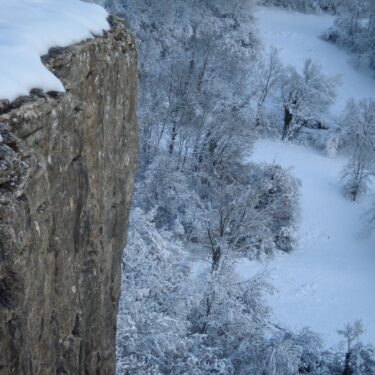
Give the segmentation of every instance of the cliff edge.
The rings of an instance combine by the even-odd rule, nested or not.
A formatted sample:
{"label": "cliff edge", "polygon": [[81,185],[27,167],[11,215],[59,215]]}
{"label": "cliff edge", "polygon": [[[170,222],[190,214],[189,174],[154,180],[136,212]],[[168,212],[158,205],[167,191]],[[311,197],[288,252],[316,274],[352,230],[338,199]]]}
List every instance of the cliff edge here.
{"label": "cliff edge", "polygon": [[0,101],[0,375],[73,374],[115,374],[115,338],[117,309],[120,291],[120,272],[122,252],[126,243],[126,236],[137,157],[136,99],[137,93],[137,58],[134,38],[117,18],[110,18],[111,28],[104,35],[67,48],[54,48],[42,61],[63,83],[67,93],[33,91],[29,96],[20,98],[12,103]]}

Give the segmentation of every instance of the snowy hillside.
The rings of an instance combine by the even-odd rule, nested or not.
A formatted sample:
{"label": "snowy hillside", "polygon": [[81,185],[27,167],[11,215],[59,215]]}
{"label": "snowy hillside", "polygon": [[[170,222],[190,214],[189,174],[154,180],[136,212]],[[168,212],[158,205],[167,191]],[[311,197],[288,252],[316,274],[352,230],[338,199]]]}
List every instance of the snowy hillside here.
{"label": "snowy hillside", "polygon": [[39,88],[47,91],[64,91],[61,82],[42,65],[40,57],[48,52],[49,48],[57,46],[64,47],[91,37],[95,35],[101,35],[104,29],[108,29],[107,14],[105,10],[97,5],[84,3],[78,0],[66,0],[62,1],[56,0],[0,0],[0,92],[0,99],[12,100],[21,95],[27,95],[32,88]]}
{"label": "snowy hillside", "polygon": [[[334,344],[339,340],[335,330],[352,321],[362,319],[366,328],[365,340],[372,341],[375,336],[375,274],[373,270],[375,262],[375,256],[372,239],[359,239],[363,228],[363,216],[370,204],[368,199],[354,205],[341,195],[338,175],[345,161],[341,159],[330,159],[311,149],[296,145],[265,140],[257,143],[251,160],[259,162],[276,163],[286,168],[291,168],[291,172],[300,179],[302,195],[301,199],[302,217],[299,246],[293,253],[277,258],[264,267],[255,266],[258,270],[267,271],[277,291],[270,299],[270,303],[279,322],[291,328],[301,328],[306,325],[323,335],[327,343]],[[239,267],[241,274],[247,274],[255,265],[245,261]]]}
{"label": "snowy hillside", "polygon": [[[364,225],[363,215],[371,205],[370,198],[364,199],[358,203],[352,203],[343,197],[340,190],[339,173],[346,162],[344,158],[330,159],[309,148],[286,143],[267,141],[259,141],[250,160],[262,163],[277,163],[291,171],[301,182],[302,221],[299,234],[300,238],[298,249],[292,254],[276,258],[264,267],[244,260],[239,267],[241,274],[247,276],[254,273],[254,269],[267,272],[278,291],[274,296],[270,297],[270,303],[279,322],[293,329],[308,326],[322,335],[326,342],[333,345],[339,341],[335,331],[346,323],[358,319],[362,319],[366,328],[365,341],[373,342],[375,337],[375,275],[373,271],[375,260],[373,240],[360,238]],[[340,75],[342,83],[334,109],[334,114],[340,114],[349,98],[353,96],[357,99],[367,97],[375,98],[375,82],[368,72],[356,70],[350,62],[350,55],[332,45],[318,38],[332,24],[332,18],[328,16],[306,15],[299,13],[269,8],[261,8],[257,13],[261,35],[265,44],[269,46],[273,45],[280,49],[281,58],[285,63],[301,68],[305,58],[311,58],[320,63],[324,71],[331,75]]]}
{"label": "snowy hillside", "polygon": [[[375,374],[375,351],[359,342],[374,342],[374,256],[370,238],[361,240],[359,236],[364,224],[361,216],[375,199],[364,193],[368,176],[375,176],[375,101],[357,101],[365,97],[375,97],[374,81],[368,72],[355,70],[350,54],[319,38],[333,23],[344,40],[356,15],[351,4],[356,3],[361,16],[357,29],[369,35],[375,12],[367,0],[345,1],[346,7],[338,0],[267,0],[263,3],[306,10],[311,3],[337,10],[337,17],[290,12],[272,8],[257,8],[256,1],[203,0],[199,1],[173,0],[112,0],[106,3],[109,10],[125,17],[137,38],[140,74],[138,110],[140,163],[130,224],[129,243],[123,257],[123,280],[117,339],[118,374],[208,374],[295,375],[306,373],[313,375]],[[344,165],[346,169],[345,189],[350,198],[344,197],[338,175]],[[342,81],[336,102],[337,74]],[[263,138],[285,139],[283,143],[268,140],[258,141]],[[345,157],[332,158],[338,153],[348,155],[350,167]],[[361,318],[368,332],[362,337]],[[347,340],[346,347],[336,346],[343,338]],[[358,100],[347,106],[346,101],[353,96]],[[360,45],[366,45],[373,40],[366,37]],[[327,151],[331,159],[316,149]],[[279,291],[270,296],[274,285]]]}
{"label": "snowy hillside", "polygon": [[326,74],[334,76],[338,75],[341,80],[341,84],[338,89],[336,102],[332,108],[333,114],[338,114],[344,109],[348,99],[353,97],[357,99],[369,97],[375,97],[375,80],[371,78],[371,72],[362,70],[356,70],[352,62],[353,56],[332,44],[322,40],[320,37],[333,23],[334,17],[326,15],[308,15],[297,12],[289,11],[278,8],[259,8],[256,14],[261,37],[266,46],[274,46],[279,50],[281,58],[285,64],[296,66],[299,70],[302,68],[305,60],[309,58],[321,65],[322,69]]}

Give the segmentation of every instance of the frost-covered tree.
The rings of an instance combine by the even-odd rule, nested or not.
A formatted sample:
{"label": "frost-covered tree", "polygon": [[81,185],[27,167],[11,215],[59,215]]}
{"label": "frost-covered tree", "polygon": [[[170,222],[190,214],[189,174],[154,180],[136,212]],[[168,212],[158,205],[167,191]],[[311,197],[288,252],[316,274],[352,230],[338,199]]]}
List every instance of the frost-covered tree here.
{"label": "frost-covered tree", "polygon": [[361,321],[356,321],[352,324],[348,323],[344,328],[345,329],[338,330],[339,335],[343,337],[343,344],[345,348],[344,362],[342,366],[342,375],[369,375],[375,372],[375,349],[370,346],[366,346],[361,343],[360,339],[365,330]]}
{"label": "frost-covered tree", "polygon": [[345,47],[352,51],[357,57],[357,61],[361,64],[369,67],[375,70],[375,3],[371,0],[359,0],[355,1],[347,0],[342,0],[338,7],[338,15],[334,26],[323,35],[325,39]]}
{"label": "frost-covered tree", "polygon": [[[186,159],[186,155],[195,144],[196,131],[203,127],[207,120],[219,122],[214,118],[223,113],[228,113],[234,108],[242,108],[241,92],[246,88],[246,68],[255,57],[258,43],[252,23],[252,1],[248,0],[221,3],[210,1],[161,1],[156,4],[145,0],[137,1],[117,0],[117,6],[122,6],[122,11],[118,12],[126,18],[137,35],[140,60],[140,82],[139,119],[141,134],[141,169],[145,168],[166,144],[170,154],[177,153],[182,163]],[[246,125],[244,120],[242,125],[237,124],[237,130]]]}
{"label": "frost-covered tree", "polygon": [[[229,251],[234,251],[251,256],[251,252],[255,250],[255,243],[258,236],[254,233],[259,231],[259,226],[266,226],[265,220],[260,220],[258,213],[255,208],[257,200],[257,196],[251,185],[246,186],[246,182],[235,178],[231,174],[226,171],[222,171],[217,180],[211,182],[210,187],[211,192],[215,198],[207,202],[208,204],[205,210],[205,232],[202,240],[206,239],[212,262],[212,271],[217,270],[220,265],[221,260],[224,253]],[[260,236],[260,240],[269,240],[271,236],[268,232],[266,236],[264,234]]]}
{"label": "frost-covered tree", "polygon": [[253,343],[266,341],[265,333],[269,316],[269,310],[264,300],[264,295],[271,289],[261,276],[244,282],[237,277],[230,257],[222,261],[219,268],[211,273],[211,267],[205,268],[198,277],[191,275],[189,262],[171,233],[158,230],[153,222],[153,213],[146,214],[140,209],[133,210],[126,257],[123,266],[125,271],[121,287],[128,292],[122,295],[118,320],[117,358],[118,357],[118,374],[177,374],[191,373],[203,375],[209,373],[230,374],[242,366],[243,342],[252,343],[254,354],[259,348]]}
{"label": "frost-covered tree", "polygon": [[347,324],[343,330],[338,330],[338,333],[344,338],[346,346],[345,363],[343,375],[352,375],[354,371],[352,366],[351,359],[353,353],[354,347],[360,337],[364,332],[363,326],[361,321],[356,321],[353,325]]}
{"label": "frost-covered tree", "polygon": [[179,255],[181,250],[158,231],[152,221],[152,216],[146,215],[141,210],[137,209],[132,212],[132,221],[130,225],[129,240],[123,275],[122,288],[129,292],[123,294],[120,303],[120,311],[118,317],[118,333],[117,346],[118,368],[119,374],[160,374],[165,373],[174,359],[174,355],[185,345],[184,340],[188,327],[186,320],[179,313],[179,309],[185,310],[179,303],[183,304],[188,301],[188,295],[183,296],[183,282],[186,278],[185,269],[183,265],[179,263]]}
{"label": "frost-covered tree", "polygon": [[329,108],[334,102],[336,96],[335,90],[339,80],[335,77],[327,77],[321,70],[320,66],[308,59],[305,63],[301,75],[294,67],[289,67],[286,72],[285,76],[281,85],[281,104],[283,109],[284,115],[282,137],[283,140],[292,138],[295,133],[304,126],[319,126],[323,120]]}
{"label": "frost-covered tree", "polygon": [[245,282],[238,278],[229,257],[222,258],[219,266],[215,270],[201,275],[201,285],[205,285],[201,297],[196,305],[192,307],[189,317],[193,333],[204,335],[205,346],[214,347],[220,347],[224,358],[231,358],[245,340],[262,340],[269,318],[269,309],[264,300],[265,294],[271,291],[269,284],[261,277],[257,277]]}
{"label": "frost-covered tree", "polygon": [[291,9],[309,13],[310,12],[315,12],[322,11],[332,13],[336,13],[339,7],[343,0],[263,0],[261,4],[267,5],[271,5]]}
{"label": "frost-covered tree", "polygon": [[268,99],[273,96],[275,92],[281,83],[284,76],[284,68],[281,62],[277,49],[273,48],[264,56],[263,56],[250,68],[251,82],[250,86],[252,91],[250,97],[255,99],[256,104],[255,119],[255,126],[266,125],[265,120],[266,104]]}
{"label": "frost-covered tree", "polygon": [[292,251],[296,244],[296,237],[299,215],[299,182],[287,171],[277,165],[267,165],[262,167],[262,171],[257,177],[254,173],[252,177],[258,193],[258,200],[256,210],[262,212],[271,218],[267,221],[263,221],[272,234],[273,241],[276,249],[288,252]]}
{"label": "frost-covered tree", "polygon": [[267,341],[267,345],[264,349],[263,375],[294,375],[307,373],[311,374],[324,374],[319,370],[323,370],[325,366],[323,355],[323,345],[319,336],[306,328],[299,333],[295,333],[284,330],[280,330],[273,335],[269,341]]}
{"label": "frost-covered tree", "polygon": [[228,252],[253,259],[271,256],[277,251],[291,251],[295,244],[298,214],[299,188],[298,182],[287,172],[278,166],[256,166],[230,165],[226,167],[222,164],[216,171],[215,177],[210,179],[204,178],[197,186],[199,192],[205,198],[202,202],[202,212],[200,216],[203,220],[204,225],[199,230],[197,236],[200,242],[205,245],[212,262],[212,269],[216,270],[220,265],[221,257]]}
{"label": "frost-covered tree", "polygon": [[350,154],[349,162],[342,172],[342,178],[344,189],[344,193],[350,197],[354,201],[360,196],[364,194],[367,190],[367,186],[370,176],[374,173],[375,151],[375,101],[371,100],[363,100],[358,103],[352,100],[348,104],[344,120],[346,141],[348,145]]}

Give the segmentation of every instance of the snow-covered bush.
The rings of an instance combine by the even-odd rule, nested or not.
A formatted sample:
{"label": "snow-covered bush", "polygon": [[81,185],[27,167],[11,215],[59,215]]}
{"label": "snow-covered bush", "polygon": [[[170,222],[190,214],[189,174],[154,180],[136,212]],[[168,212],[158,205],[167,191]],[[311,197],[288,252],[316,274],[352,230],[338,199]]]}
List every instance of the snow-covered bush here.
{"label": "snow-covered bush", "polygon": [[276,165],[264,165],[258,172],[253,174],[252,179],[257,195],[257,202],[255,207],[257,211],[258,215],[263,212],[264,218],[263,223],[264,227],[263,231],[270,231],[273,241],[273,250],[278,249],[284,251],[291,251],[296,244],[297,225],[299,216],[299,183],[289,172]]}

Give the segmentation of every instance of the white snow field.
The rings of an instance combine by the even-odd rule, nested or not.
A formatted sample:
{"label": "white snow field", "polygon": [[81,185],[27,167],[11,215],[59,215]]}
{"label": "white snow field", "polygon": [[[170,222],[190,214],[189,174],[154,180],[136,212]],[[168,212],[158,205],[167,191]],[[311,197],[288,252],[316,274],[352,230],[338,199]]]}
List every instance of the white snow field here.
{"label": "white snow field", "polygon": [[264,43],[267,47],[274,46],[279,50],[281,59],[285,64],[294,66],[298,69],[301,69],[306,59],[310,58],[321,66],[324,73],[333,76],[339,76],[341,80],[341,85],[338,89],[336,102],[332,109],[332,114],[340,114],[349,99],[353,97],[357,99],[369,97],[375,97],[375,81],[371,76],[371,72],[364,69],[356,70],[352,61],[352,56],[344,50],[336,46],[321,39],[320,36],[334,23],[334,17],[327,15],[308,15],[297,12],[284,10],[277,8],[270,8],[260,7],[256,13],[261,37]]}
{"label": "white snow field", "polygon": [[40,57],[48,52],[50,47],[64,47],[101,34],[104,30],[109,28],[106,11],[98,5],[90,4],[77,0],[0,0],[0,99],[14,100],[21,95],[27,95],[33,87],[47,91],[64,91],[62,83],[50,72],[43,66]]}
{"label": "white snow field", "polygon": [[[293,253],[279,256],[265,264],[243,260],[238,264],[238,270],[244,278],[257,272],[266,272],[278,291],[268,299],[274,311],[274,315],[281,325],[294,329],[299,329],[307,325],[320,334],[327,345],[336,345],[339,340],[336,330],[342,328],[346,323],[362,319],[366,329],[363,341],[375,344],[375,238],[362,238],[365,221],[363,216],[372,205],[372,201],[370,197],[354,204],[342,196],[338,178],[346,159],[341,158],[331,159],[312,149],[290,143],[262,140],[256,144],[251,160],[262,163],[276,163],[286,168],[291,168],[291,173],[301,180],[301,222],[298,247]],[[261,34],[266,45],[279,48],[282,60],[286,63],[301,68],[306,58],[311,58],[322,65],[325,72],[332,75],[341,74],[342,83],[333,114],[339,114],[349,98],[375,97],[375,83],[369,72],[356,70],[350,62],[350,55],[334,46],[318,38],[332,24],[333,20],[330,16],[318,15],[309,15],[272,8],[260,8],[257,12]]]}
{"label": "white snow field", "polygon": [[363,215],[370,206],[369,199],[354,204],[341,194],[338,176],[346,160],[339,158],[331,159],[321,155],[318,151],[294,144],[267,140],[261,140],[256,145],[250,160],[261,163],[275,163],[287,168],[291,168],[291,173],[301,180],[301,219],[298,248],[292,253],[277,257],[265,265],[244,260],[238,265],[238,271],[245,277],[261,271],[266,273],[277,290],[269,299],[270,304],[279,323],[289,328],[298,329],[308,326],[322,335],[327,345],[335,345],[339,339],[335,331],[346,324],[362,318],[366,329],[364,341],[375,343],[375,253],[374,238],[363,238],[364,219]]}

